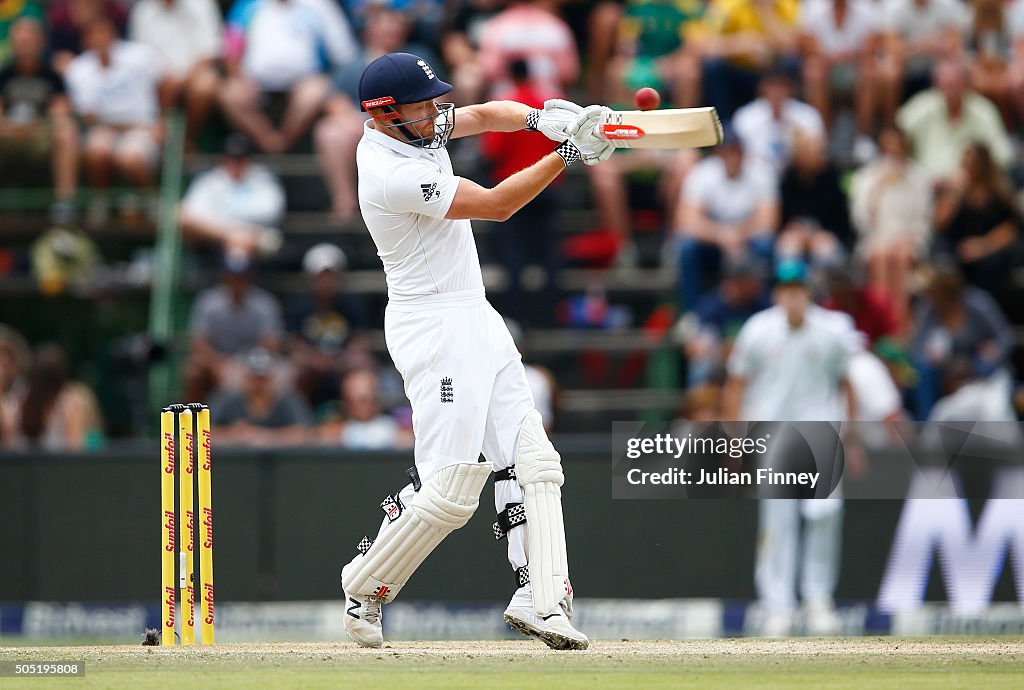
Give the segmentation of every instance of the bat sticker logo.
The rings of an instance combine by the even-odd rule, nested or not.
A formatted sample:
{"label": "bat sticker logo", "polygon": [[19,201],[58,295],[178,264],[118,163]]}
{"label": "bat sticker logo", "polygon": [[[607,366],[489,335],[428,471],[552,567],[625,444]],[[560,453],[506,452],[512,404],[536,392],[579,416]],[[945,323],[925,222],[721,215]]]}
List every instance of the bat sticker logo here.
{"label": "bat sticker logo", "polygon": [[637,140],[645,137],[645,132],[640,128],[632,125],[616,124],[604,124],[602,127],[602,134],[606,140]]}

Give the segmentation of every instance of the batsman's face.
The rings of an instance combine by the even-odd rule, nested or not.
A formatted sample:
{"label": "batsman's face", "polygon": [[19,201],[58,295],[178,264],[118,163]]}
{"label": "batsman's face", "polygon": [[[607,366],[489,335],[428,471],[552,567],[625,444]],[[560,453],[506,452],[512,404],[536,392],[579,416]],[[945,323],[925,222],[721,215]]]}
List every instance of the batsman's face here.
{"label": "batsman's face", "polygon": [[434,118],[440,112],[434,99],[417,103],[396,106],[402,121],[407,122],[424,138],[432,138],[434,134]]}

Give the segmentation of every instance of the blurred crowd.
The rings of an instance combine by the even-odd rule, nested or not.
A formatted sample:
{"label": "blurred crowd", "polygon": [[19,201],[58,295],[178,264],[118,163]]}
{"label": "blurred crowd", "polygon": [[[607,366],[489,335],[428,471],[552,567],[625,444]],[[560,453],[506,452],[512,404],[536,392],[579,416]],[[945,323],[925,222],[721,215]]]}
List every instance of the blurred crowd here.
{"label": "blurred crowd", "polygon": [[[580,171],[598,226],[564,239],[558,213],[574,202],[560,184],[494,231],[495,256],[510,278],[497,300],[501,310],[530,328],[643,326],[608,303],[599,285],[567,304],[556,299],[556,277],[563,266],[672,272],[678,321],[670,333],[683,361],[681,416],[711,419],[721,414],[721,390],[732,341],[747,318],[773,303],[772,281],[781,262],[804,262],[812,295],[823,307],[847,312],[900,391],[906,417],[924,420],[957,393],[1011,399],[1017,321],[1015,272],[1021,262],[1021,134],[1024,130],[1024,0],[562,0],[53,0],[0,0],[0,185],[29,165],[48,167],[55,193],[49,214],[56,224],[94,226],[118,214],[146,213],[151,205],[170,111],[183,113],[187,154],[216,154],[216,162],[192,179],[177,210],[184,237],[199,251],[216,251],[221,278],[194,299],[183,388],[189,400],[210,400],[219,441],[252,444],[331,443],[362,449],[408,446],[412,424],[396,371],[375,357],[369,332],[379,328],[379,314],[345,287],[346,253],[331,243],[303,252],[304,292],[290,301],[256,286],[260,264],[286,247],[287,194],[276,172],[255,154],[314,153],[329,195],[330,223],[358,221],[354,156],[364,120],[356,94],[360,70],[378,55],[399,50],[419,54],[455,86],[455,105],[508,97],[537,106],[555,96],[627,110],[638,87],[655,86],[667,107],[716,106],[725,126],[725,143],[709,151],[620,151],[606,163]],[[103,436],[97,407],[86,387],[69,379],[66,355],[55,344],[30,349],[13,330],[0,337],[0,431],[5,445],[85,448]],[[550,151],[550,142],[537,133],[451,142],[456,170],[483,183],[495,183]],[[530,264],[544,268],[544,286],[534,304],[521,278]],[[649,187],[655,220],[636,211],[637,180]],[[551,376],[536,376],[538,399],[554,400]],[[654,238],[657,252],[641,251]]]}

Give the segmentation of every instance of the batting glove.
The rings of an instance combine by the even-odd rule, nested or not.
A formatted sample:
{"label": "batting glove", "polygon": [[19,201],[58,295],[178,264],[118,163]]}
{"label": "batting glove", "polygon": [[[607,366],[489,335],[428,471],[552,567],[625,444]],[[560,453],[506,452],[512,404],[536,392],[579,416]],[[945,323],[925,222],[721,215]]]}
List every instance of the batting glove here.
{"label": "batting glove", "polygon": [[541,132],[550,139],[554,141],[562,142],[569,138],[568,128],[573,125],[583,108],[575,103],[561,99],[551,99],[544,102],[544,108],[531,110],[526,119],[527,129]]}
{"label": "batting glove", "polygon": [[582,110],[577,117],[576,121],[569,127],[568,132],[570,136],[569,141],[573,143],[580,152],[580,156],[586,165],[594,165],[609,158],[615,150],[614,145],[603,138],[599,135],[600,128],[604,121],[607,113],[612,112],[606,106],[592,105]]}
{"label": "batting glove", "polygon": [[588,138],[578,135],[563,142],[555,149],[555,153],[559,154],[567,167],[577,160],[583,160],[586,165],[595,165],[611,156],[615,149],[610,143],[596,137],[592,141]]}

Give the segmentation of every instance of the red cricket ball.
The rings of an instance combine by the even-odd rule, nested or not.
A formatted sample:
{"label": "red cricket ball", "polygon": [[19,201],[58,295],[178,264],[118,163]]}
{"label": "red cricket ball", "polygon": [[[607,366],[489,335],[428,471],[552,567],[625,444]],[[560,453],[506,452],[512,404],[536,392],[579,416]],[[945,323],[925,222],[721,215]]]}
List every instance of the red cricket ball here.
{"label": "red cricket ball", "polygon": [[660,94],[654,88],[648,87],[644,87],[637,90],[634,97],[634,101],[637,108],[641,110],[652,110],[658,108],[661,102]]}

